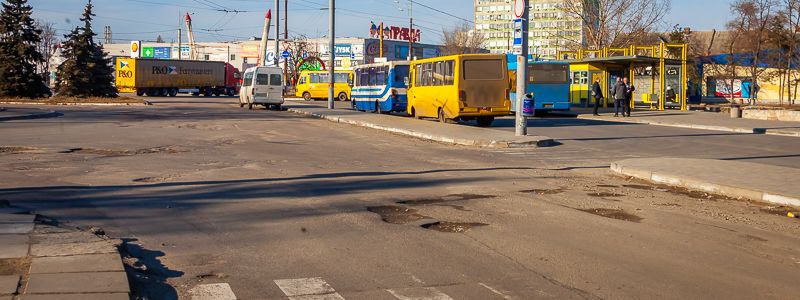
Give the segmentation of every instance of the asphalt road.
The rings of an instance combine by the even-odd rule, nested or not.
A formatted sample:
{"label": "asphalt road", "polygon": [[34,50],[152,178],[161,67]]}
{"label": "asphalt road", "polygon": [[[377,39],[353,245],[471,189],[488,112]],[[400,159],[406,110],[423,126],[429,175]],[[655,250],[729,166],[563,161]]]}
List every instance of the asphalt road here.
{"label": "asphalt road", "polygon": [[[800,223],[764,205],[656,187],[614,176],[606,168],[607,163],[626,154],[711,156],[723,152],[731,157],[784,156],[758,159],[766,163],[797,166],[796,142],[778,137],[728,135],[641,125],[555,126],[576,120],[549,119],[535,130],[562,140],[562,146],[517,152],[442,145],[283,112],[239,109],[233,98],[153,98],[154,107],[57,107],[64,115],[58,118],[1,122],[0,198],[79,226],[101,226],[109,234],[142,246],[134,251],[148,267],[146,279],[136,280],[135,290],[154,299],[173,299],[204,283],[228,283],[238,299],[283,299],[298,291],[314,294],[304,299],[453,299],[608,298],[726,298],[730,299],[795,298],[800,260]],[[767,146],[743,145],[749,139]]]}

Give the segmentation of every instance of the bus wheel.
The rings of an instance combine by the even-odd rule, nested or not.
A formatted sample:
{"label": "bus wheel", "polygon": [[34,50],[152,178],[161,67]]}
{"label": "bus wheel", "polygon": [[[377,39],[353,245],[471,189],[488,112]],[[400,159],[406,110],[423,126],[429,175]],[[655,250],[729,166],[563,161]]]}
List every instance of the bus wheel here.
{"label": "bus wheel", "polygon": [[235,90],[232,88],[228,88],[226,93],[227,95],[233,97],[231,96],[235,96]]}
{"label": "bus wheel", "polygon": [[140,89],[137,89],[136,91],[136,95],[139,96],[143,96],[144,94],[144,90]]}
{"label": "bus wheel", "polygon": [[168,95],[171,97],[176,97],[178,93],[178,89],[174,88],[172,88],[168,90]]}
{"label": "bus wheel", "polygon": [[447,123],[447,119],[444,114],[444,112],[442,108],[439,108],[438,113],[438,119],[440,123]]}
{"label": "bus wheel", "polygon": [[337,99],[340,101],[347,101],[348,99],[346,93],[342,92],[343,93],[339,93]]}
{"label": "bus wheel", "polygon": [[494,120],[494,117],[492,116],[484,116],[480,117],[477,117],[477,123],[479,127],[490,127]]}
{"label": "bus wheel", "polygon": [[303,95],[303,99],[306,101],[312,101],[311,96],[309,92],[304,92]]}
{"label": "bus wheel", "polygon": [[411,113],[411,117],[415,118],[416,119],[421,119],[421,118],[417,113],[414,107],[411,107],[410,111]]}

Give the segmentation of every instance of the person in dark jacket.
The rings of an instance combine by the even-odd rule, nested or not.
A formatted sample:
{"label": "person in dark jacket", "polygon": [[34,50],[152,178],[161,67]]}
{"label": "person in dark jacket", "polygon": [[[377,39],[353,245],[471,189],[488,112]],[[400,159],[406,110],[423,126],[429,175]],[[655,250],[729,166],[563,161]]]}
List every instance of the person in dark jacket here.
{"label": "person in dark jacket", "polygon": [[635,87],[631,84],[629,83],[629,79],[626,77],[622,79],[626,89],[625,95],[625,99],[624,106],[625,110],[623,116],[625,116],[630,117],[631,115],[632,106],[633,92],[635,91]]}
{"label": "person in dark jacket", "polygon": [[596,78],[594,84],[593,82],[592,90],[592,94],[594,98],[594,108],[593,115],[598,116],[598,110],[602,100],[604,98],[600,84],[600,78]]}
{"label": "person in dark jacket", "polygon": [[625,114],[625,109],[622,105],[626,105],[627,91],[627,86],[621,79],[617,79],[617,81],[611,91],[612,95],[614,99],[615,113],[614,117],[618,117],[621,109],[624,117]]}

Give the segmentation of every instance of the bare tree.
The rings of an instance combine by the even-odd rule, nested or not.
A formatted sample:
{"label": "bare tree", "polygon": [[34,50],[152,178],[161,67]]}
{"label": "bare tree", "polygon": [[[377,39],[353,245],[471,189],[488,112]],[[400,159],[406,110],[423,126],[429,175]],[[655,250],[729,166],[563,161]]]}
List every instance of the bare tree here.
{"label": "bare tree", "polygon": [[794,105],[797,88],[800,78],[798,73],[791,67],[797,64],[798,58],[795,52],[797,51],[798,37],[800,34],[800,0],[783,0],[779,11],[776,18],[773,19],[772,32],[772,37],[777,40],[773,43],[782,50],[783,56],[781,63],[780,100],[782,105],[785,94],[787,104]]}
{"label": "bare tree", "polygon": [[655,31],[671,8],[671,0],[566,0],[562,7],[563,11],[580,19],[583,23],[584,32],[586,39],[586,46],[596,49],[600,49],[604,47],[626,47],[647,39],[651,33]]}
{"label": "bare tree", "polygon": [[42,34],[40,35],[41,41],[36,45],[37,49],[44,56],[44,62],[38,64],[37,69],[39,73],[48,73],[48,79],[49,77],[49,62],[51,57],[55,54],[59,40],[53,23],[40,20],[37,20],[34,25],[41,30]]}
{"label": "bare tree", "polygon": [[776,4],[774,0],[738,0],[731,5],[731,11],[735,21],[729,22],[728,25],[729,30],[733,31],[738,38],[734,39],[734,43],[736,52],[731,54],[741,53],[746,54],[751,59],[747,63],[749,68],[751,87],[750,95],[748,101],[753,104],[756,99],[756,94],[758,90],[758,81],[759,77],[765,70],[765,68],[759,68],[759,64],[766,61],[765,53],[764,51],[771,36],[770,29],[770,20],[775,16],[774,9]]}
{"label": "bare tree", "polygon": [[288,70],[286,70],[289,75],[292,79],[291,83],[296,83],[300,75],[301,69],[300,63],[305,59],[309,57],[318,57],[315,47],[309,42],[307,37],[303,35],[299,35],[284,43],[282,48],[290,53],[289,59],[289,63],[287,65]]}
{"label": "bare tree", "polygon": [[443,30],[442,45],[442,55],[466,54],[482,52],[482,47],[486,41],[486,36],[483,34],[473,30],[471,26],[465,23],[461,23],[453,28],[452,30]]}

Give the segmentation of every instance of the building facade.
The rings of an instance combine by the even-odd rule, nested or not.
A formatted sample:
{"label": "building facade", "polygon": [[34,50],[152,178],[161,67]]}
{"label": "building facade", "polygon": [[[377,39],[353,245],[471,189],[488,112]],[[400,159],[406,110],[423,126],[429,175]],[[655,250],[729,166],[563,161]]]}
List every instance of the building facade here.
{"label": "building facade", "polygon": [[[529,53],[546,58],[555,58],[558,51],[579,48],[584,44],[585,36],[582,19],[576,13],[568,13],[565,8],[564,3],[571,0],[530,0],[529,23]],[[514,0],[474,0],[475,16],[475,31],[484,35],[487,39],[485,47],[493,53],[510,53],[513,49],[513,21],[515,17],[513,11]]]}

